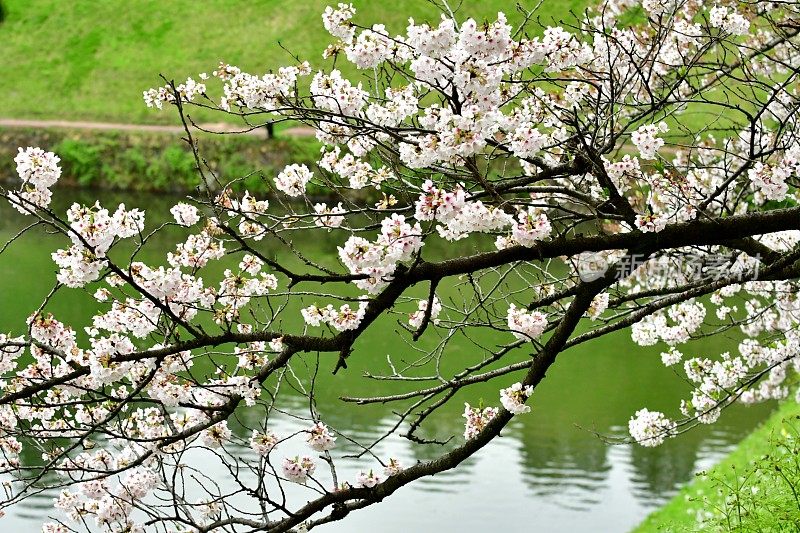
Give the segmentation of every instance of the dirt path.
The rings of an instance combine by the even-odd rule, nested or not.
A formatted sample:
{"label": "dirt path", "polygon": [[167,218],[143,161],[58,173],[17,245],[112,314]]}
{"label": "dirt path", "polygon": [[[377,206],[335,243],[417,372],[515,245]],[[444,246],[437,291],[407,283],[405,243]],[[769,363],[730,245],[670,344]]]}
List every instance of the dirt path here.
{"label": "dirt path", "polygon": [[[134,124],[103,122],[55,120],[36,120],[0,118],[0,128],[32,128],[55,129],[102,130],[180,134],[184,131],[182,126],[177,126],[146,124]],[[261,128],[242,132],[237,125],[221,122],[219,123],[202,123],[198,125],[204,131],[223,133],[236,133],[263,138],[267,138],[266,128]],[[315,135],[315,130],[306,126],[296,126],[279,130],[278,137],[307,137]],[[677,148],[673,146],[666,146],[661,148],[661,152],[673,155],[677,152]],[[627,146],[630,151],[635,152],[635,148]]]}
{"label": "dirt path", "polygon": [[[32,128],[55,129],[104,130],[140,132],[149,132],[178,134],[184,131],[182,126],[176,126],[145,124],[131,124],[104,122],[49,120],[35,120],[0,118],[0,128]],[[266,138],[266,131],[263,127],[245,132],[235,129],[239,126],[223,123],[199,124],[201,129],[214,132],[237,132],[243,134]],[[279,131],[279,135],[283,136],[298,137],[310,136],[314,135],[314,129],[302,126],[285,128]]]}

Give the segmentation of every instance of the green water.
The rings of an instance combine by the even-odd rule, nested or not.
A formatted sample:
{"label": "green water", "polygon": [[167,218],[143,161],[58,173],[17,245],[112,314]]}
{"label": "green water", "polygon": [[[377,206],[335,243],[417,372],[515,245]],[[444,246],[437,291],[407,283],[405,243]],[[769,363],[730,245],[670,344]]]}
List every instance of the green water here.
{"label": "green water", "polygon": [[[625,331],[563,352],[534,394],[531,413],[516,418],[502,437],[458,469],[406,487],[381,504],[349,516],[345,522],[322,527],[320,531],[484,531],[494,527],[509,531],[626,531],[693,477],[694,472],[711,464],[763,419],[772,406],[732,407],[715,426],[699,428],[656,449],[608,445],[593,434],[622,435],[633,412],[644,406],[673,414],[687,390],[681,378],[661,365],[659,355],[663,347],[642,348],[634,345]],[[375,324],[357,343],[347,369],[331,377],[335,354],[321,356],[322,375],[316,399],[324,421],[335,428],[346,429],[366,441],[379,435],[394,422],[391,405],[356,406],[338,401],[339,396],[386,393],[385,384],[363,378],[363,371],[387,372],[386,355],[398,360],[415,356],[406,333],[399,328],[400,314]],[[49,254],[66,243],[62,238],[39,232],[12,244],[0,257],[0,331],[20,331],[27,316],[36,308],[55,283],[55,268]],[[463,433],[463,401],[497,403],[497,390],[517,380],[513,376],[480,385],[459,394],[433,419],[425,434],[444,438]],[[99,307],[87,292],[63,289],[46,308],[63,321],[80,328]],[[44,494],[17,507],[4,520],[10,531],[36,531],[49,508],[52,495]],[[172,198],[102,193],[99,199],[108,208],[120,202],[147,210],[149,228],[167,217]],[[406,464],[440,454],[438,446],[420,447],[394,437],[375,449],[382,456],[399,456]],[[293,243],[311,258],[331,261],[344,234],[330,233],[326,238]],[[458,336],[449,344],[444,366],[454,368],[479,359],[481,354],[471,341]],[[173,231],[152,242],[139,258],[151,265],[165,264],[164,256],[181,235]],[[3,204],[0,208],[0,236],[4,242],[26,224],[27,219]],[[686,354],[716,354],[735,345],[735,337],[694,342]],[[62,210],[73,201],[90,202],[90,195],[58,190],[56,207]],[[508,333],[483,331],[476,334],[483,344],[498,345],[511,341]],[[293,418],[276,416],[275,427],[289,431],[299,427]],[[453,282],[441,285],[438,294],[444,301],[458,290]],[[429,331],[420,343],[424,348],[437,340],[436,332]],[[264,242],[267,253],[281,259],[280,250]],[[461,254],[483,242],[459,243]],[[524,360],[527,353],[521,350],[504,361]],[[287,319],[283,326],[296,332],[300,324]],[[301,412],[304,407],[299,398],[291,408]],[[316,362],[312,356],[305,356],[312,367]],[[220,266],[206,276],[219,275]],[[400,384],[392,390],[406,390]]]}

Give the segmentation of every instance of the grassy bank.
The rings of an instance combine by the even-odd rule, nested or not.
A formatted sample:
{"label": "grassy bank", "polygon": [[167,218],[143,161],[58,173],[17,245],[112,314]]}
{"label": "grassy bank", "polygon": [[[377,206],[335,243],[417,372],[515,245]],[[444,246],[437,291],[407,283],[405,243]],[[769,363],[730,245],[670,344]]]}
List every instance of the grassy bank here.
{"label": "grassy bank", "polygon": [[800,404],[789,400],[775,412],[763,425],[749,436],[728,456],[711,470],[702,473],[663,507],[651,515],[636,529],[636,533],[714,531],[800,531],[800,419]]}
{"label": "grassy bank", "polygon": [[[178,79],[212,71],[221,59],[257,73],[295,62],[288,50],[319,68],[329,68],[331,63],[322,60],[321,53],[331,41],[319,17],[327,5],[335,5],[337,0],[208,0],[201,2],[186,0],[106,0],[99,2],[84,0],[2,0],[6,19],[0,23],[3,60],[0,64],[0,94],[4,95],[0,116],[8,118],[49,118],[127,122],[176,122],[175,113],[156,113],[142,105],[142,90],[160,84],[159,73]],[[403,34],[409,19],[438,21],[440,11],[428,0],[395,0],[391,5],[373,0],[352,0],[358,11],[358,21],[367,25],[382,23],[391,31]],[[508,0],[466,0],[452,3],[465,16],[494,20],[498,11],[504,11],[513,25],[523,19]],[[537,13],[544,24],[570,17],[569,10],[582,11],[588,0],[545,0]],[[221,116],[196,111],[196,119],[219,121]],[[523,0],[519,3],[530,9],[540,3],[535,0]],[[355,70],[343,61],[336,65],[351,74]]]}
{"label": "grassy bank", "polygon": [[[13,160],[18,147],[40,146],[59,155],[64,173],[60,185],[88,188],[181,193],[191,192],[199,183],[192,152],[178,134],[150,133],[10,129],[0,131],[0,178],[7,179],[16,177]],[[313,137],[303,137],[268,140],[249,136],[227,136],[205,135],[200,138],[201,154],[224,183],[244,177],[235,183],[234,190],[247,189],[254,193],[267,191],[266,179],[271,179],[288,163],[312,164],[318,157],[319,145]]]}

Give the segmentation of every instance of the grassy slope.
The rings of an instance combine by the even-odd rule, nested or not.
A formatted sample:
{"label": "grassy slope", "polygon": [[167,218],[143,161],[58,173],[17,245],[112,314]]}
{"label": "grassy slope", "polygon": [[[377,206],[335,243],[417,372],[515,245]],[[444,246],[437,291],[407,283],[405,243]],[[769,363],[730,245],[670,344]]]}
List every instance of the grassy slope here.
{"label": "grassy slope", "polygon": [[[784,480],[774,474],[776,463],[781,465],[795,486],[800,482],[792,473],[798,473],[796,449],[800,428],[800,404],[789,400],[760,427],[739,444],[733,452],[707,473],[701,474],[664,506],[652,514],[636,529],[634,533],[716,531],[720,526],[701,525],[695,520],[699,513],[712,511],[722,507],[723,497],[733,501],[732,496],[737,492],[743,510],[741,515],[733,510],[730,524],[721,526],[724,530],[751,531],[773,530],[777,527],[795,531],[790,522],[800,519],[800,504],[795,501]],[[788,441],[795,450],[794,457],[788,459],[792,464],[775,461],[783,451],[777,442],[785,445]],[[753,474],[754,465],[760,466],[757,474]],[[719,491],[723,483],[727,486],[724,491]],[[737,491],[731,488],[737,485],[741,488]],[[741,527],[737,516],[742,516]],[[800,526],[796,521],[794,527]]]}
{"label": "grassy slope", "polygon": [[[141,122],[175,121],[174,113],[152,113],[141,102],[141,90],[159,84],[158,73],[179,79],[213,70],[221,59],[254,72],[264,71],[295,62],[277,43],[318,67],[326,66],[320,55],[331,39],[322,26],[320,15],[327,4],[335,4],[336,0],[174,0],[167,2],[156,0],[2,0],[6,8],[6,20],[0,24],[0,41],[3,58],[0,62],[0,116],[15,118],[47,118]],[[436,8],[425,0],[394,0],[390,3],[374,0],[352,0],[358,10],[357,21],[362,24],[383,23],[393,32],[403,32],[410,15],[418,21],[439,19]],[[506,0],[464,0],[460,13],[480,20],[495,17],[498,10],[505,11],[512,23],[520,20],[513,3]],[[546,0],[538,13],[543,23],[569,17],[569,9],[582,9],[587,0]],[[521,0],[529,9],[538,3],[533,0]]]}

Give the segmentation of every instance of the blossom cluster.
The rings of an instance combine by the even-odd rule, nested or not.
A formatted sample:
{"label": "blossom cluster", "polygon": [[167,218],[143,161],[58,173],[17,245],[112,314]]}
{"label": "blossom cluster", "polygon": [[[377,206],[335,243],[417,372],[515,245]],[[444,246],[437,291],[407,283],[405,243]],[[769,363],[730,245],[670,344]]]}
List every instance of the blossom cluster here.
{"label": "blossom cluster", "polygon": [[268,73],[261,76],[252,75],[241,71],[236,67],[222,64],[215,75],[226,82],[223,88],[223,95],[220,101],[220,108],[224,110],[230,110],[237,107],[255,110],[274,112],[282,106],[287,99],[294,96],[296,84],[299,78],[310,74],[311,70],[307,61],[295,66],[280,67],[276,73]]}
{"label": "blossom cluster", "polygon": [[249,443],[251,448],[260,456],[266,456],[275,447],[278,442],[278,440],[274,433],[268,431],[264,432],[253,430]]}
{"label": "blossom cluster", "polygon": [[709,12],[709,20],[712,26],[723,30],[734,35],[746,35],[749,31],[751,22],[735,10],[724,6],[714,6]]}
{"label": "blossom cluster", "polygon": [[300,164],[291,164],[283,169],[278,175],[275,180],[275,187],[289,196],[296,197],[300,196],[304,194],[308,183],[313,177],[313,173],[304,165]]}
{"label": "blossom cluster", "polygon": [[345,211],[340,201],[336,206],[329,208],[326,203],[317,203],[313,206],[315,214],[314,220],[315,226],[324,227],[329,230],[340,227],[345,221],[344,215]]}
{"label": "blossom cluster", "polygon": [[313,459],[308,456],[297,456],[293,458],[284,458],[282,465],[283,475],[289,480],[298,483],[305,484],[309,476],[312,476],[316,469],[316,465]]}
{"label": "blossom cluster", "polygon": [[666,313],[660,312],[649,316],[632,326],[631,336],[634,342],[642,346],[652,346],[660,340],[671,346],[687,342],[693,333],[699,330],[703,323],[706,316],[706,308],[703,303],[695,300],[690,300],[676,305],[669,308]]}
{"label": "blossom cluster", "polygon": [[465,409],[463,416],[466,420],[465,425],[464,438],[469,440],[477,436],[490,421],[497,415],[498,411],[497,407],[473,407],[469,404],[465,402]]}
{"label": "blossom cluster", "polygon": [[663,121],[657,124],[647,124],[639,127],[636,131],[631,134],[631,140],[639,151],[641,159],[647,160],[651,160],[656,158],[657,151],[664,146],[665,141],[657,135],[661,133],[665,133],[669,131],[667,124]]}
{"label": "blossom cluster", "polygon": [[403,215],[393,214],[381,222],[381,232],[374,242],[358,236],[351,236],[338,250],[341,261],[351,274],[363,275],[367,278],[354,281],[356,286],[370,293],[376,293],[386,286],[400,263],[409,260],[422,246],[422,230],[418,222],[412,226]]}
{"label": "blossom cluster", "polygon": [[387,166],[382,166],[375,170],[369,162],[359,159],[373,147],[373,143],[368,137],[357,137],[347,142],[350,153],[342,155],[341,147],[337,146],[332,150],[328,151],[323,148],[321,158],[318,162],[319,167],[333,174],[337,175],[348,184],[350,188],[357,190],[362,189],[370,185],[379,190],[384,181],[394,179],[392,171]]}
{"label": "blossom cluster", "polygon": [[526,210],[518,213],[518,222],[512,227],[512,237],[514,242],[526,247],[533,247],[537,241],[541,240],[550,235],[552,228],[550,223],[546,215],[535,208],[531,207]]}
{"label": "blossom cluster", "polygon": [[383,480],[380,475],[375,473],[375,472],[371,470],[368,472],[361,472],[357,475],[356,480],[355,486],[361,488],[373,488]]}
{"label": "blossom cluster", "polygon": [[[408,322],[411,327],[418,330],[422,325],[424,321],[426,312],[428,312],[429,300],[425,300],[419,300],[417,303],[418,308],[414,313],[410,314]],[[442,305],[438,298],[434,295],[431,302],[429,316],[430,321],[437,325],[439,321],[438,317],[442,309]]]}
{"label": "blossom cluster", "polygon": [[36,208],[45,208],[49,206],[52,196],[50,189],[57,182],[61,175],[61,170],[59,166],[60,158],[51,152],[47,152],[37,147],[28,147],[24,149],[19,148],[18,153],[14,160],[16,164],[16,171],[22,182],[21,191],[9,193],[9,198],[13,207],[21,213],[26,214],[32,213]]}
{"label": "blossom cluster", "polygon": [[647,447],[652,447],[660,445],[675,430],[675,423],[667,418],[663,413],[641,409],[629,420],[629,431],[632,437],[640,444]]}
{"label": "blossom cluster", "polygon": [[316,451],[321,452],[332,449],[335,445],[336,437],[333,436],[325,425],[318,421],[309,431],[307,442],[310,448]]}
{"label": "blossom cluster", "polygon": [[300,311],[305,322],[312,327],[317,327],[323,324],[328,324],[336,330],[340,332],[357,329],[364,317],[368,304],[367,302],[360,302],[358,307],[354,309],[348,304],[343,304],[336,310],[330,303],[327,307],[320,308],[315,305],[308,306]]}
{"label": "blossom cluster", "polygon": [[530,406],[525,405],[525,401],[530,397],[533,392],[533,387],[529,385],[524,387],[522,383],[518,382],[511,386],[500,391],[500,401],[504,408],[513,414],[522,414],[530,412]]}
{"label": "blossom cluster", "polygon": [[508,327],[517,339],[523,341],[529,341],[541,336],[547,327],[548,323],[546,315],[539,311],[527,312],[525,309],[517,308],[515,304],[510,304],[507,314],[507,323]]}
{"label": "blossom cluster", "polygon": [[[113,485],[109,478],[92,479],[81,482],[77,491],[63,489],[55,499],[55,508],[62,511],[72,520],[86,522],[92,518],[96,526],[118,531],[144,531],[142,524],[135,522],[132,515],[136,507],[155,489],[159,486],[159,478],[152,466],[139,466],[129,470]],[[75,462],[86,468],[95,468],[97,472],[107,472],[125,464],[107,452],[103,451],[93,454],[84,453],[75,458]],[[53,522],[44,525],[42,530],[55,532],[66,531]]]}
{"label": "blossom cluster", "polygon": [[[185,82],[174,87],[169,85],[149,89],[143,92],[143,98],[147,107],[153,108],[162,109],[165,103],[176,103],[176,93],[182,102],[192,102],[199,96],[205,95],[207,89],[205,83],[199,83],[189,76]],[[201,74],[201,79],[207,79],[207,75]]]}
{"label": "blossom cluster", "polygon": [[753,184],[766,200],[785,200],[789,187],[787,180],[792,177],[800,176],[800,145],[794,145],[774,164],[759,162],[754,163],[753,167],[748,170],[748,176]]}
{"label": "blossom cluster", "polygon": [[69,234],[73,244],[70,248],[58,250],[52,254],[52,258],[59,268],[57,279],[67,287],[81,287],[96,279],[104,265],[106,254],[117,238],[124,239],[141,233],[144,228],[144,213],[136,209],[128,210],[121,203],[113,214],[96,202],[92,207],[82,206],[75,204],[67,211],[67,219],[71,230]]}
{"label": "blossom cluster", "polygon": [[183,203],[178,203],[170,209],[170,212],[173,216],[175,220],[179,225],[188,227],[196,224],[200,219],[198,210],[194,205]]}

